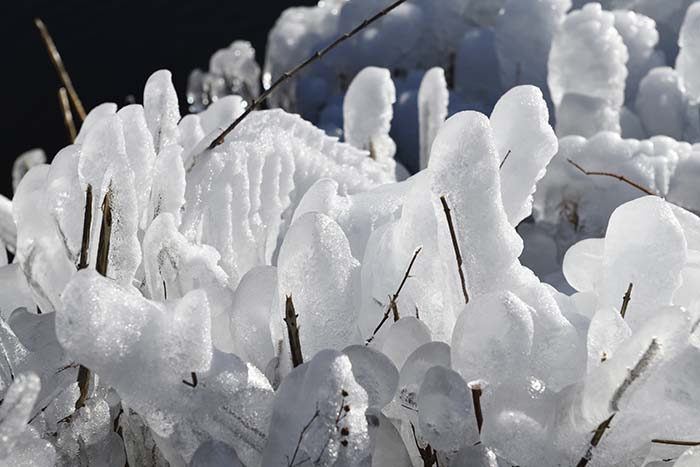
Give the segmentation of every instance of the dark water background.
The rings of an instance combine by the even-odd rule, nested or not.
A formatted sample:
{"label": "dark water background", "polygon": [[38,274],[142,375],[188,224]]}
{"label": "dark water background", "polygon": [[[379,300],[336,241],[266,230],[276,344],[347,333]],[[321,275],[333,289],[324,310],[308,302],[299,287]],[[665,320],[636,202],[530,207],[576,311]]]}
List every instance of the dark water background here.
{"label": "dark water background", "polygon": [[183,112],[187,77],[193,68],[207,69],[210,54],[238,39],[251,40],[262,65],[267,34],[282,10],[291,6],[316,4],[315,0],[223,0],[2,0],[0,12],[0,90],[2,98],[2,111],[0,115],[0,193],[11,197],[11,168],[15,157],[27,150],[38,147],[44,149],[50,158],[70,141],[60,112],[57,92],[61,84],[33,22],[34,17],[42,18],[52,35],[84,106],[89,109],[102,102],[115,102],[122,107],[130,95],[141,103],[143,87],[148,77],[153,71],[163,68],[171,69]]}

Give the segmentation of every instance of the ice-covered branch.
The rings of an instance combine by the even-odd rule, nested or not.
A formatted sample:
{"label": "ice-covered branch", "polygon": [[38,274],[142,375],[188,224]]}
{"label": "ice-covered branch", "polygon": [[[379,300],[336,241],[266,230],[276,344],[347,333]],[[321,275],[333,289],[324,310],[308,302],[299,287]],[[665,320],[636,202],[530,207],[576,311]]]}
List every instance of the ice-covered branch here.
{"label": "ice-covered branch", "polygon": [[373,16],[366,19],[360,24],[350,31],[344,34],[323,49],[319,50],[314,53],[304,61],[288,71],[284,73],[267,89],[250,103],[244,112],[232,123],[209,145],[209,150],[223,143],[227,135],[237,127],[251,112],[255,110],[281,85],[300,71],[310,64],[321,58],[329,52],[373,23],[386,15],[408,0],[397,0]]}

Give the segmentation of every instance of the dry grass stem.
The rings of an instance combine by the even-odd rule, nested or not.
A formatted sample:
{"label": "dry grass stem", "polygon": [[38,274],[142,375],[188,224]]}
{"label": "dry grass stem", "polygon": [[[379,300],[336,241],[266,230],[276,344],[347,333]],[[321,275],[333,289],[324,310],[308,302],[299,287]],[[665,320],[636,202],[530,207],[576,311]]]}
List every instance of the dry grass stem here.
{"label": "dry grass stem", "polygon": [[63,118],[70,138],[70,142],[73,143],[77,136],[77,132],[70,107],[69,98],[65,87],[61,87],[59,90],[59,102],[61,106]]}
{"label": "dry grass stem", "polygon": [[73,85],[70,77],[64,65],[59,52],[47,28],[41,19],[35,18],[35,24],[39,31],[51,59],[68,94],[78,116],[81,122],[85,121],[86,113],[82,104]]}

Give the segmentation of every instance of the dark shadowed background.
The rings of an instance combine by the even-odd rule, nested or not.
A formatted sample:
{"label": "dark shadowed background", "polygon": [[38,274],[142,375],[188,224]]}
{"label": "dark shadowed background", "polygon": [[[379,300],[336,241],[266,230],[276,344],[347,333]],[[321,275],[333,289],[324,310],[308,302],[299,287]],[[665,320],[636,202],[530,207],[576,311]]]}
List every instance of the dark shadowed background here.
{"label": "dark shadowed background", "polygon": [[102,102],[114,102],[122,106],[131,95],[140,103],[144,84],[151,73],[163,67],[171,70],[183,113],[187,78],[191,70],[198,67],[207,70],[210,55],[237,39],[245,39],[252,42],[262,67],[267,34],[281,12],[289,6],[316,4],[316,0],[140,0],[22,0],[3,4],[3,25],[0,29],[0,49],[2,56],[0,87],[4,105],[1,113],[0,154],[0,193],[11,197],[11,170],[14,159],[23,152],[33,148],[43,148],[50,158],[69,141],[60,110],[57,92],[61,84],[33,22],[34,17],[39,17],[45,22],[57,46],[78,93],[87,110]]}

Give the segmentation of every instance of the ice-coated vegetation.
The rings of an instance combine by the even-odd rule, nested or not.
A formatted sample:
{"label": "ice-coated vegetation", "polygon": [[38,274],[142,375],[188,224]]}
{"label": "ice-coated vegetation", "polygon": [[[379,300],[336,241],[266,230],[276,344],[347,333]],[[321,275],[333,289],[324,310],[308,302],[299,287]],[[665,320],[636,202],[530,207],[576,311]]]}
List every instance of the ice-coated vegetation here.
{"label": "ice-coated vegetation", "polygon": [[[608,0],[599,4],[565,0],[409,0],[284,82],[269,99],[270,109],[248,112],[256,96],[289,69],[391,3],[387,0],[326,0],[311,8],[288,8],[270,32],[265,64],[258,66],[250,43],[238,41],[212,55],[209,72],[193,72],[186,100],[192,113],[182,116],[169,71],[159,70],[146,81],[142,103],[120,108],[107,102],[90,110],[74,142],[47,161],[42,151],[20,155],[13,171],[14,198],[0,200],[0,239],[13,257],[0,256],[0,466],[18,466],[425,467],[686,467],[700,465],[700,145],[700,4],[682,0]],[[222,131],[243,115],[243,120],[221,139]]]}

